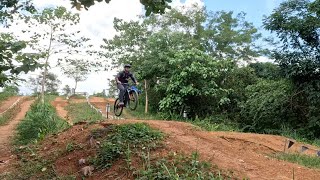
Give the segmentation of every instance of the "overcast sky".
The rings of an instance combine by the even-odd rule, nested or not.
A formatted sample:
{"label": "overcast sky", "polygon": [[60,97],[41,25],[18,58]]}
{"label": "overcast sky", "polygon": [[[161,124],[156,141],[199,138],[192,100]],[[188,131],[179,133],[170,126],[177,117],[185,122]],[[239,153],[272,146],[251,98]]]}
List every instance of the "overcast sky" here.
{"label": "overcast sky", "polygon": [[[109,5],[103,2],[93,6],[87,11],[83,10],[79,11],[72,9],[72,11],[79,13],[80,17],[79,29],[81,30],[81,34],[92,39],[95,44],[101,44],[103,38],[112,38],[116,33],[113,27],[113,20],[115,17],[127,20],[137,19],[138,15],[144,14],[144,10],[143,7],[138,0],[112,0]],[[205,5],[207,9],[215,11],[220,10],[240,12],[244,10],[247,14],[247,20],[254,23],[254,26],[261,27],[263,16],[271,13],[271,11],[283,0],[242,0],[240,1],[230,0],[174,0],[172,4],[175,7],[188,6],[192,4],[197,3],[201,5]],[[91,74],[86,81],[79,83],[77,91],[93,93],[94,92],[100,92],[104,89],[109,89],[107,79],[112,77],[116,74],[116,70],[111,71],[106,71]],[[70,0],[33,0],[33,1],[37,8],[41,9],[46,7],[63,6],[71,10]],[[63,88],[66,84],[73,86],[74,82],[72,80],[62,76],[60,71],[55,67],[52,71],[59,74],[60,80],[62,81],[61,88]],[[24,93],[31,93],[30,89],[23,85],[20,90]],[[39,72],[34,72],[24,77],[31,76],[35,77]],[[10,31],[20,32],[17,27]],[[21,24],[20,27],[24,27]],[[266,34],[268,32],[262,32]]]}

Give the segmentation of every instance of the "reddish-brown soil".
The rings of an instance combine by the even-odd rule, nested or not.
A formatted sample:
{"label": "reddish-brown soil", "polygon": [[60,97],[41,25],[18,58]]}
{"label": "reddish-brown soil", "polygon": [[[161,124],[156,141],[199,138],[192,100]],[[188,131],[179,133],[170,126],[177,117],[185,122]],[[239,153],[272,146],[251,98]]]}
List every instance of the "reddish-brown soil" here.
{"label": "reddish-brown soil", "polygon": [[[235,176],[241,179],[245,178],[261,180],[262,179],[292,179],[294,169],[295,179],[312,180],[317,180],[320,176],[320,170],[312,169],[284,161],[280,161],[270,157],[271,154],[283,151],[286,138],[279,136],[244,133],[216,132],[210,132],[202,131],[198,128],[187,123],[171,121],[158,121],[150,120],[146,121],[136,120],[115,120],[111,121],[108,121],[108,123],[118,124],[143,122],[148,123],[152,127],[160,130],[168,135],[166,142],[167,147],[172,151],[177,151],[185,153],[190,153],[194,151],[198,151],[202,159],[210,162],[213,164],[218,166],[221,170],[233,172]],[[301,144],[297,143],[289,151],[297,151]],[[311,148],[316,149],[315,147],[309,146]]]}
{"label": "reddish-brown soil", "polygon": [[[273,154],[283,152],[287,138],[279,136],[246,133],[226,132],[211,132],[203,131],[199,128],[188,123],[172,121],[140,120],[108,120],[106,123],[92,125],[82,124],[75,125],[66,131],[54,136],[49,137],[41,143],[39,152],[41,156],[55,159],[55,171],[60,175],[65,175],[76,174],[79,179],[81,179],[80,172],[81,166],[77,165],[80,158],[87,158],[96,154],[95,142],[90,144],[90,130],[105,127],[114,124],[139,123],[143,122],[148,124],[153,128],[158,129],[166,134],[164,142],[165,147],[156,152],[160,156],[170,152],[176,152],[180,154],[189,154],[196,151],[200,154],[200,158],[210,163],[221,170],[223,174],[233,174],[233,178],[241,179],[245,178],[261,180],[268,179],[285,180],[294,178],[304,180],[318,180],[320,176],[320,170],[307,168],[300,165],[279,160],[272,158]],[[94,171],[93,176],[87,179],[132,179],[132,177],[127,176],[123,166],[123,162],[119,161],[110,169],[106,171]],[[105,112],[105,106],[110,100],[102,98],[90,98],[90,102],[95,106]],[[67,105],[68,102],[62,99],[57,99],[52,104],[57,107],[58,114],[61,116],[66,113],[63,107]],[[297,142],[289,149],[285,152],[299,152],[302,144]],[[17,117],[21,117],[31,103],[28,101],[22,105],[23,108]],[[307,145],[311,150],[306,151],[307,154],[314,155],[316,147]],[[66,151],[68,145],[73,144],[75,150],[71,152]],[[71,100],[71,102],[83,102],[83,100]],[[8,142],[7,138],[2,138],[4,142]],[[7,151],[0,151],[1,155]]]}
{"label": "reddish-brown soil", "polygon": [[68,117],[68,113],[66,109],[65,111],[65,108],[68,104],[68,100],[65,99],[61,97],[58,97],[53,101],[50,103],[55,107],[56,107],[57,112],[60,117],[68,121],[69,124],[72,124],[72,122],[70,118]]}
{"label": "reddish-brown soil", "polygon": [[22,97],[18,96],[12,96],[14,97],[10,97],[6,100],[0,103],[0,113],[3,113],[5,111],[12,105],[20,98]]}
{"label": "reddish-brown soil", "polygon": [[11,162],[14,158],[14,157],[11,152],[10,146],[12,137],[13,137],[17,124],[25,117],[25,115],[33,101],[31,100],[27,101],[26,101],[21,104],[21,110],[15,117],[15,118],[6,125],[4,126],[0,126],[0,160],[6,163],[0,163],[0,173],[10,165],[10,160]]}

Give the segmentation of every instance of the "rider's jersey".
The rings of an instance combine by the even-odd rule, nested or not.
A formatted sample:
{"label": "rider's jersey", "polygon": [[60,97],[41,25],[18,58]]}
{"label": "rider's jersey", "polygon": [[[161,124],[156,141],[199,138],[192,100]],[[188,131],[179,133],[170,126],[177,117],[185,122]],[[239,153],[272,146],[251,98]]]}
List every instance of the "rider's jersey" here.
{"label": "rider's jersey", "polygon": [[122,83],[128,83],[128,79],[131,78],[134,83],[136,83],[136,80],[133,74],[129,72],[122,71],[120,72],[119,72],[117,76],[118,80]]}

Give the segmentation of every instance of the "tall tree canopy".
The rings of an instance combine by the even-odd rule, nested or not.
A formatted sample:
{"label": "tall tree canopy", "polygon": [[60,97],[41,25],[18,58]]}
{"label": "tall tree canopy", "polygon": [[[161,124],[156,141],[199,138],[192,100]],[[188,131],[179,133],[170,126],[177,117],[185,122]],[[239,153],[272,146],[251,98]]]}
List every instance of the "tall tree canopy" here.
{"label": "tall tree canopy", "polygon": [[233,71],[239,61],[250,61],[259,54],[255,42],[260,36],[255,27],[250,23],[245,20],[245,15],[242,13],[235,15],[231,12],[222,12],[210,13],[206,11],[201,7],[195,5],[189,9],[185,10],[173,9],[162,16],[156,15],[145,17],[138,21],[134,21],[126,22],[120,19],[114,19],[114,26],[118,33],[112,40],[105,40],[106,57],[112,59],[115,65],[126,63],[131,63],[133,68],[140,78],[146,79],[150,85],[151,96],[150,100],[154,109],[169,110],[178,111],[183,106],[191,107],[192,111],[191,114],[205,116],[219,109],[221,105],[225,105],[229,102],[228,95],[233,90],[223,87],[227,72]]}
{"label": "tall tree canopy", "polygon": [[277,47],[273,53],[274,57],[279,64],[284,75],[292,81],[295,87],[292,99],[294,103],[292,108],[295,109],[299,118],[299,123],[300,127],[308,128],[308,133],[312,136],[320,137],[320,125],[319,121],[320,113],[320,60],[320,15],[319,10],[320,4],[319,0],[312,1],[308,0],[287,0],[274,10],[273,13],[264,20],[264,25],[266,29],[275,32],[281,43],[279,43],[280,47]]}
{"label": "tall tree canopy", "polygon": [[[166,9],[170,9],[169,3],[173,2],[171,1],[173,0],[140,0],[140,3],[144,6],[146,11],[146,15],[148,16],[152,13],[160,14],[164,14]],[[95,4],[95,2],[102,2],[103,0],[71,0],[72,5],[78,9],[79,11],[83,6],[87,11],[89,7]],[[108,3],[112,0],[104,0],[107,4]]]}

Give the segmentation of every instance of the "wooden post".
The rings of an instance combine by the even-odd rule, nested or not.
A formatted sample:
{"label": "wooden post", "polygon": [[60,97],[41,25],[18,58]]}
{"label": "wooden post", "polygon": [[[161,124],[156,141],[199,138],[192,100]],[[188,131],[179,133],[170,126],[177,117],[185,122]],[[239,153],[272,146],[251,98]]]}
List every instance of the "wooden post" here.
{"label": "wooden post", "polygon": [[146,79],[144,80],[145,84],[145,112],[147,115],[148,111],[148,99],[147,86],[147,80]]}

